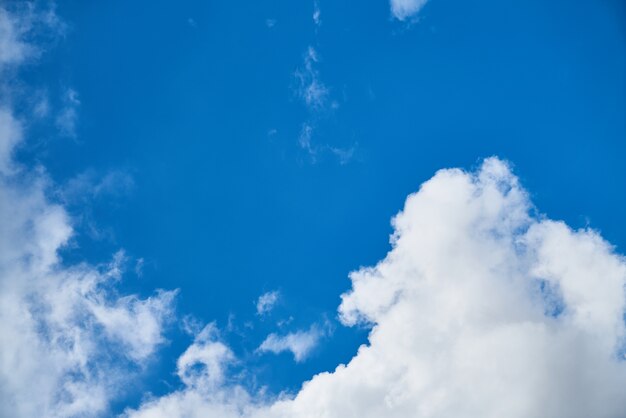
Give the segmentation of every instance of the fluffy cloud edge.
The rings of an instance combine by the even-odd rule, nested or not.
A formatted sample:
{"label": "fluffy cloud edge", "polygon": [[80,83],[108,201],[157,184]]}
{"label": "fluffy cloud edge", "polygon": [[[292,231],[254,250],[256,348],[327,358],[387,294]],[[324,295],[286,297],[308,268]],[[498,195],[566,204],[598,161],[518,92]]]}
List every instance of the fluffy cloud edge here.
{"label": "fluffy cloud edge", "polygon": [[[8,96],[0,104],[0,333],[3,342],[0,346],[0,415],[16,417],[59,417],[101,415],[108,412],[111,400],[120,394],[121,388],[133,381],[151,361],[155,352],[165,341],[163,333],[167,323],[173,320],[175,291],[158,290],[147,299],[134,295],[120,295],[116,287],[123,274],[123,252],[116,253],[111,262],[97,265],[87,263],[67,264],[58,254],[73,237],[73,221],[64,207],[52,198],[60,192],[41,166],[32,171],[14,159],[15,150],[26,140],[24,132],[30,122],[27,115],[16,117],[12,105],[19,92],[13,92],[11,82],[18,77],[21,65],[35,61],[43,47],[28,40],[61,33],[64,26],[51,9],[41,11],[34,3],[0,5],[0,73],[3,77],[1,87]],[[77,98],[70,94],[71,105],[77,105]]]}
{"label": "fluffy cloud edge", "polygon": [[576,230],[536,213],[528,195],[505,161],[489,157],[474,173],[452,168],[439,171],[406,200],[404,208],[393,220],[392,250],[377,264],[351,273],[352,289],[343,295],[338,315],[347,326],[366,323],[372,326],[368,344],[362,346],[347,365],[340,365],[333,371],[316,375],[295,394],[273,397],[248,391],[239,383],[223,380],[209,390],[199,390],[192,385],[142,405],[137,411],[126,410],[126,417],[245,417],[264,418],[287,417],[447,417],[451,416],[520,418],[529,416],[618,418],[626,408],[626,399],[621,391],[626,383],[626,365],[624,359],[624,325],[626,262],[595,230],[587,229]]}

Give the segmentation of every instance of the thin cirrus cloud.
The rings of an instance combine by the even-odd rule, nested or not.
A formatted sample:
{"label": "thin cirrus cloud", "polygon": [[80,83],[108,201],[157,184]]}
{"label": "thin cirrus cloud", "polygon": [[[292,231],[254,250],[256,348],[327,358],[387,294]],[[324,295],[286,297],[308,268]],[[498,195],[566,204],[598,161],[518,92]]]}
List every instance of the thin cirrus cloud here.
{"label": "thin cirrus cloud", "polygon": [[37,58],[41,52],[41,46],[25,40],[35,34],[39,42],[51,37],[55,38],[65,33],[65,25],[57,16],[52,8],[47,10],[41,10],[35,7],[29,2],[13,2],[13,4],[8,3],[6,7],[0,6],[0,73],[16,68],[29,60]]}
{"label": "thin cirrus cloud", "polygon": [[7,175],[15,170],[12,156],[15,146],[22,141],[23,138],[22,127],[20,122],[14,118],[9,108],[0,108],[0,173]]}
{"label": "thin cirrus cloud", "polygon": [[70,179],[58,188],[57,196],[65,203],[83,203],[89,200],[107,197],[107,198],[121,196],[129,194],[134,189],[134,180],[131,174],[127,171],[121,169],[108,171],[104,174],[99,174],[95,170],[91,169],[83,172]]}
{"label": "thin cirrus cloud", "polygon": [[[330,155],[343,165],[351,161],[354,155],[356,145],[346,148],[342,148],[328,144],[319,144],[314,141],[314,136],[319,125],[329,114],[339,108],[339,103],[331,97],[331,89],[322,81],[319,70],[320,58],[319,52],[313,45],[309,45],[304,54],[302,63],[293,74],[295,82],[295,94],[307,108],[309,115],[306,121],[301,124],[298,140],[298,144],[308,155],[312,163],[316,163],[321,156]],[[321,10],[318,2],[314,0],[312,18],[315,29],[316,37],[321,25]]]}
{"label": "thin cirrus cloud", "polygon": [[321,24],[321,11],[319,6],[319,2],[316,0],[314,2],[314,8],[312,18],[315,25],[315,26],[319,27]]}
{"label": "thin cirrus cloud", "polygon": [[311,111],[324,111],[329,105],[329,89],[321,80],[317,66],[319,62],[319,54],[313,46],[309,46],[303,58],[303,65],[297,69],[294,75],[297,82],[297,94]]}
{"label": "thin cirrus cloud", "polygon": [[[269,399],[225,378],[223,372],[232,360],[223,342],[214,336],[210,343],[224,361],[221,367],[215,365],[210,387],[188,385],[163,397],[147,401],[137,410],[127,410],[127,417],[250,417],[261,418],[322,416],[331,417],[506,417],[618,418],[626,408],[623,388],[626,383],[626,363],[624,359],[626,261],[596,232],[589,229],[573,230],[563,223],[536,214],[528,195],[505,161],[489,157],[475,173],[454,169],[441,170],[406,200],[405,207],[393,220],[392,250],[374,266],[351,272],[352,289],[343,295],[338,314],[345,325],[370,324],[369,344],[363,345],[348,364],[338,366],[333,372],[316,375],[292,396]],[[266,344],[277,351],[288,350],[288,340],[276,336]]]}
{"label": "thin cirrus cloud", "polygon": [[[317,162],[321,155],[328,154],[334,157],[343,165],[351,161],[354,155],[356,145],[346,148],[337,147],[332,145],[315,143],[314,136],[318,124],[328,113],[337,109],[340,105],[330,97],[330,89],[321,80],[318,67],[320,60],[317,50],[313,46],[309,46],[303,58],[303,65],[294,72],[296,83],[296,94],[306,106],[309,111],[310,116],[301,126],[298,141],[300,148],[307,152],[312,162]],[[319,26],[319,8],[314,14],[314,20]]]}
{"label": "thin cirrus cloud", "polygon": [[56,125],[61,135],[72,138],[76,138],[76,133],[78,121],[78,109],[81,104],[76,90],[69,88],[64,92],[63,99],[63,107],[56,118]]}
{"label": "thin cirrus cloud", "polygon": [[2,8],[0,11],[0,68],[14,64],[18,64],[25,60],[32,52],[32,47],[21,40],[24,31],[20,22],[19,26],[12,15]]}

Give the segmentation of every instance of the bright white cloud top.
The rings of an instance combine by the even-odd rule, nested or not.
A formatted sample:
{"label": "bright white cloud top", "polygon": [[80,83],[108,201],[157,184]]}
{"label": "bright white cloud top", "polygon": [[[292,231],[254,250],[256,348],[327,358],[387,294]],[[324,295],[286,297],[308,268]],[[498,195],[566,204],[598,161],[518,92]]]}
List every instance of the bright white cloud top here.
{"label": "bright white cloud top", "polygon": [[[458,169],[442,170],[406,200],[405,208],[394,219],[393,249],[375,266],[352,272],[352,289],[343,295],[339,313],[346,326],[365,322],[373,325],[368,341],[347,365],[339,365],[334,372],[318,374],[293,396],[270,401],[225,381],[223,370],[231,360],[218,338],[212,344],[216,347],[205,377],[212,385],[196,385],[146,403],[139,411],[129,411],[131,417],[453,417],[618,417],[626,410],[624,346],[624,324],[626,263],[594,230],[572,230],[562,223],[535,216],[531,202],[506,163],[491,157],[473,174]],[[223,369],[214,365],[223,358]]]}

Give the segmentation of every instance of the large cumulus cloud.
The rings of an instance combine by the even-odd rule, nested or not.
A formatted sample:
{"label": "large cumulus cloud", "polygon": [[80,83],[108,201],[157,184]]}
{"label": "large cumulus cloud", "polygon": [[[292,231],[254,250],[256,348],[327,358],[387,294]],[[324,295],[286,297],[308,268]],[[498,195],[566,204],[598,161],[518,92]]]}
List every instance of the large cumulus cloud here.
{"label": "large cumulus cloud", "polygon": [[296,394],[272,400],[250,393],[224,378],[224,370],[232,359],[217,335],[202,343],[204,348],[214,345],[210,359],[196,357],[208,375],[215,373],[210,385],[192,385],[164,397],[146,402],[138,411],[127,411],[131,417],[446,417],[508,417],[619,418],[626,410],[626,365],[624,358],[625,261],[593,229],[573,230],[566,225],[537,215],[526,193],[505,162],[490,157],[475,173],[454,169],[440,171],[407,200],[404,208],[393,220],[392,250],[377,264],[351,273],[352,289],[343,295],[338,315],[346,325],[371,324],[369,343],[361,347],[351,361],[329,373],[318,374]]}

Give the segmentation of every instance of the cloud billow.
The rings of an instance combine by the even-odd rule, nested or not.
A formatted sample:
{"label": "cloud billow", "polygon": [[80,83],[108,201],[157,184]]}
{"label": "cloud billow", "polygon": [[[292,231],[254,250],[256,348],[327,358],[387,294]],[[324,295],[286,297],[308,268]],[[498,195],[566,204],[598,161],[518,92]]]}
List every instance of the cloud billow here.
{"label": "cloud billow", "polygon": [[[125,257],[122,251],[116,253],[110,262],[97,265],[84,263],[69,265],[58,254],[70,242],[74,232],[71,219],[64,207],[50,198],[60,192],[40,166],[35,171],[20,164],[13,156],[24,141],[29,121],[26,117],[17,118],[10,99],[3,96],[0,100],[0,416],[16,418],[98,416],[107,415],[112,400],[145,368],[159,346],[164,342],[164,325],[173,318],[173,302],[176,292],[159,290],[145,300],[135,295],[120,295],[115,288],[122,276]],[[28,41],[35,34],[63,27],[52,11],[41,11],[30,3],[9,10],[0,5],[0,76],[0,90],[10,98],[15,95],[13,83],[21,65],[37,58],[40,48]]]}
{"label": "cloud billow", "polygon": [[[163,325],[173,317],[172,304],[176,292],[158,291],[151,297],[142,299],[134,295],[118,295],[114,288],[123,273],[124,252],[117,253],[111,262],[103,265],[78,264],[67,266],[59,256],[59,251],[68,243],[73,233],[70,219],[63,207],[48,200],[52,183],[43,175],[25,170],[5,155],[3,160],[11,162],[9,172],[0,170],[0,340],[0,417],[64,417],[98,415],[107,411],[110,400],[119,395],[119,387],[126,384],[149,360],[158,346],[164,342]],[[22,135],[16,122],[0,133],[0,144],[18,144]],[[11,120],[12,116],[5,111],[0,111],[0,120]],[[12,149],[8,148],[4,152],[10,156]]]}
{"label": "cloud billow", "polygon": [[146,403],[137,411],[126,412],[133,417],[451,417],[492,417],[619,418],[626,408],[623,390],[626,380],[626,365],[623,355],[626,263],[598,233],[589,229],[573,230],[563,223],[537,216],[527,194],[504,161],[491,157],[474,173],[455,169],[441,170],[407,199],[404,209],[393,220],[392,250],[376,266],[363,268],[351,273],[352,289],[343,295],[338,314],[345,325],[371,324],[369,340],[347,365],[339,365],[333,372],[320,374],[307,381],[296,395],[272,400],[246,392],[241,386],[226,382],[201,395],[193,386]]}

